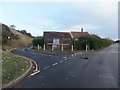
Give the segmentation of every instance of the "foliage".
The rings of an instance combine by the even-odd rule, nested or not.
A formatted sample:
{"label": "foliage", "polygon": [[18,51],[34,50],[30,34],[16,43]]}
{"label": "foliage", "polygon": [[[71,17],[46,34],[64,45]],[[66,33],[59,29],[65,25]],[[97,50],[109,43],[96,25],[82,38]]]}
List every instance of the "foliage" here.
{"label": "foliage", "polygon": [[3,37],[2,38],[2,44],[5,45],[6,45],[8,41],[7,38]]}
{"label": "foliage", "polygon": [[44,43],[44,39],[43,36],[38,36],[34,38],[32,42],[33,44],[33,46],[37,46],[38,44],[43,47]]}
{"label": "foliage", "polygon": [[11,25],[9,26],[13,29],[15,29],[15,25]]}
{"label": "foliage", "polygon": [[82,36],[77,40],[73,39],[73,44],[75,49],[78,50],[85,50],[87,44],[88,45],[89,45],[90,50],[95,49],[93,50],[98,49],[108,46],[113,43],[113,41],[108,39],[103,39],[96,35],[85,35],[87,36]]}
{"label": "foliage", "polygon": [[33,38],[34,37],[30,34],[32,33],[27,33],[27,31],[25,30],[20,30],[22,31],[16,30],[19,32],[23,34]]}

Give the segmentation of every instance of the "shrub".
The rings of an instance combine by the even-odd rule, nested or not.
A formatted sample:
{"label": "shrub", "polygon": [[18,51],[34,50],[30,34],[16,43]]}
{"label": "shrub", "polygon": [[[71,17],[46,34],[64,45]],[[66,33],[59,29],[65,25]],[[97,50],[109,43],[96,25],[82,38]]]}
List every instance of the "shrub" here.
{"label": "shrub", "polygon": [[7,38],[3,37],[2,38],[2,44],[5,45],[9,42],[8,41]]}
{"label": "shrub", "polygon": [[73,41],[74,49],[79,50],[85,50],[87,44],[88,45],[89,45],[90,50],[95,49],[97,49],[111,45],[113,42],[112,40],[107,39],[103,39],[96,35],[85,35],[87,36],[82,36],[76,41],[74,38]]}
{"label": "shrub", "polygon": [[38,44],[43,47],[44,43],[44,38],[41,36],[37,36],[39,37],[35,37],[32,42],[33,46],[37,46]]}

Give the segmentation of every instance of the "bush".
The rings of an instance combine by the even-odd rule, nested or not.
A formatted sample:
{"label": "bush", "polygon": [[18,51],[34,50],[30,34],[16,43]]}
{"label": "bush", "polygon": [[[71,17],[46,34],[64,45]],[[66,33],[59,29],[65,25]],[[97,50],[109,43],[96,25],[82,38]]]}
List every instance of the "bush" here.
{"label": "bush", "polygon": [[39,37],[35,37],[32,42],[33,46],[37,46],[38,44],[43,47],[44,43],[44,38],[41,36],[37,36]]}
{"label": "bush", "polygon": [[2,38],[2,45],[6,45],[8,42],[7,38],[3,37]]}
{"label": "bush", "polygon": [[89,36],[82,36],[77,40],[74,39],[73,42],[75,43],[73,44],[75,49],[80,50],[85,50],[87,44],[88,46],[89,42]]}
{"label": "bush", "polygon": [[79,50],[85,50],[87,44],[88,45],[89,45],[90,50],[95,49],[93,50],[97,49],[101,49],[100,48],[108,46],[112,44],[114,42],[111,40],[107,39],[103,39],[96,35],[85,35],[87,36],[82,36],[76,41],[74,38],[73,41],[74,49]]}

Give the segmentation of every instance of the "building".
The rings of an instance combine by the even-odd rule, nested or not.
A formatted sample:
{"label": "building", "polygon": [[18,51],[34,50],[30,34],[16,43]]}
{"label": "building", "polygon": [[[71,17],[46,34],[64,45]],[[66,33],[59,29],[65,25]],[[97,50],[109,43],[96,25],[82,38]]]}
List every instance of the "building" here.
{"label": "building", "polygon": [[81,28],[81,32],[75,32],[71,31],[71,33],[74,39],[77,40],[79,40],[77,39],[81,36],[89,35],[89,33],[87,32],[83,32],[83,28]]}
{"label": "building", "polygon": [[72,42],[72,38],[75,38],[75,40],[78,40],[79,37],[83,35],[88,35],[88,32],[83,32],[83,28],[82,27],[81,32],[61,32],[49,31],[45,31],[44,34],[44,42],[46,46],[46,48],[53,48],[51,47],[56,48],[61,48],[63,46],[65,48],[71,48]]}
{"label": "building", "polygon": [[54,48],[61,48],[62,44],[64,48],[70,48],[70,47],[72,43],[72,37],[70,33],[68,32],[57,32],[51,31],[48,31],[44,32],[44,42],[47,47],[52,47],[52,44]]}

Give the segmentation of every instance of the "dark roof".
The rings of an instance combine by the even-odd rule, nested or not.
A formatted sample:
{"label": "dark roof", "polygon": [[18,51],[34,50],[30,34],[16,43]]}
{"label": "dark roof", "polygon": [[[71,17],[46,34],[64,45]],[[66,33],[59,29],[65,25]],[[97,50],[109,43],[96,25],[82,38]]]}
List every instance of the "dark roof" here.
{"label": "dark roof", "polygon": [[72,38],[70,32],[61,32],[49,31],[45,31],[44,33],[44,37],[49,38]]}
{"label": "dark roof", "polygon": [[89,33],[87,32],[71,32],[71,33],[74,39],[75,38],[79,38],[80,36],[89,35]]}

